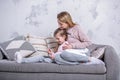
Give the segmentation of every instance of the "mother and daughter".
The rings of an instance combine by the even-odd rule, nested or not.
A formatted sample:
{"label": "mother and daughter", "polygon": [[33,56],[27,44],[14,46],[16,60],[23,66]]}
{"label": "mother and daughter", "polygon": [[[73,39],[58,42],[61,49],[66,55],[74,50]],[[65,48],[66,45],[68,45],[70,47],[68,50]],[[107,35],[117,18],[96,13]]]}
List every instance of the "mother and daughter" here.
{"label": "mother and daughter", "polygon": [[86,62],[90,61],[89,51],[90,50],[86,48],[92,44],[87,35],[85,35],[81,28],[78,24],[75,24],[72,20],[71,16],[68,12],[64,11],[65,12],[62,12],[57,15],[57,19],[59,26],[60,27],[56,29],[54,33],[54,37],[55,37],[59,45],[59,46],[56,50],[56,52],[52,52],[49,48],[48,51],[49,57],[45,57],[40,55],[37,55],[32,57],[22,58],[21,54],[19,53],[16,54],[16,60],[18,63],[22,63],[39,62],[55,62],[59,64],[79,64],[81,62]]}

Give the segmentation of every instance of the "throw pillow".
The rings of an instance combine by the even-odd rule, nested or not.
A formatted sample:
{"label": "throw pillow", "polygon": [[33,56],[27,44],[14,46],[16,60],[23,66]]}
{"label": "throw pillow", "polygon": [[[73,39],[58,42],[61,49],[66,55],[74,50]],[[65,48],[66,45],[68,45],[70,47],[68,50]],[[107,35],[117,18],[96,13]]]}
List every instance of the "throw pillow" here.
{"label": "throw pillow", "polygon": [[1,49],[3,53],[6,57],[6,58],[10,60],[14,60],[14,56],[17,51],[24,50],[28,50],[35,51],[35,50],[31,44],[23,39],[24,38],[17,37],[12,40],[7,41],[0,44],[1,45]]}
{"label": "throw pillow", "polygon": [[106,45],[97,44],[91,43],[93,44],[87,47],[89,49],[90,53],[96,50],[97,48],[104,47]]}
{"label": "throw pillow", "polygon": [[102,58],[106,47],[102,47],[98,48],[92,52],[91,51],[91,55],[89,56],[94,57],[100,59]]}
{"label": "throw pillow", "polygon": [[32,56],[39,55],[39,54],[44,56],[48,56],[47,49],[48,51],[46,40],[45,42],[45,37],[36,36],[32,35],[27,35],[26,37],[26,41],[30,42],[37,52],[31,55]]}

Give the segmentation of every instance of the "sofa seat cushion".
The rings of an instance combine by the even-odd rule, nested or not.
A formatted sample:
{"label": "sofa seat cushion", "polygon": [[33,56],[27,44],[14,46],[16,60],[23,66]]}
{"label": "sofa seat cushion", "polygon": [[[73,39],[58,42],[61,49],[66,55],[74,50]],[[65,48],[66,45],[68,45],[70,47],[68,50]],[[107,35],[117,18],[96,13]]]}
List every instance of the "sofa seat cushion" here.
{"label": "sofa seat cushion", "polygon": [[16,61],[1,60],[0,61],[0,72],[18,72],[23,73],[21,72],[25,73],[24,72],[41,73],[76,73],[74,74],[83,73],[96,73],[94,74],[99,73],[97,74],[101,73],[105,73],[106,72],[106,68],[104,64],[100,63],[97,62],[97,63],[93,61],[94,62],[82,63],[78,64],[80,65],[60,65],[53,63],[25,63],[21,64],[14,62]]}

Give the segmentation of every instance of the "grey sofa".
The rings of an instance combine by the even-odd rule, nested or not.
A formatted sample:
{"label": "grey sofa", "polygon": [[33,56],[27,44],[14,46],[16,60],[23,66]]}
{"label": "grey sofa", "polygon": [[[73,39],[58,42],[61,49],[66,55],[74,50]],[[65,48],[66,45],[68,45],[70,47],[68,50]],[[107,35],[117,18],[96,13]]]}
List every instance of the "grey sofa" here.
{"label": "grey sofa", "polygon": [[100,45],[94,44],[87,48],[91,49],[89,50],[94,50],[99,47],[103,46],[107,46],[106,47],[103,58],[102,59],[105,64],[106,65],[93,64],[87,65],[80,63],[82,64],[76,65],[60,65],[53,63],[28,63],[22,64],[16,63],[15,61],[11,61],[2,58],[5,57],[0,54],[1,61],[0,59],[0,80],[119,80],[119,75],[120,73],[119,66],[120,68],[119,64],[120,64],[118,55],[116,53],[113,47],[106,45]]}

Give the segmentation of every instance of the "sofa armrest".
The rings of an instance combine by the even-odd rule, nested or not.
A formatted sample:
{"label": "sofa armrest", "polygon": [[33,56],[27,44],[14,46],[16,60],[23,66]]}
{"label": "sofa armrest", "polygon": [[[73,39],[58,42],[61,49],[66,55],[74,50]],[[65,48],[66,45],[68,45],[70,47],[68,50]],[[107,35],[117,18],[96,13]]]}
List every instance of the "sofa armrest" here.
{"label": "sofa armrest", "polygon": [[107,75],[106,76],[107,80],[119,80],[120,70],[120,60],[118,54],[117,54],[112,46],[107,45],[105,50],[104,59],[105,65],[106,63]]}

